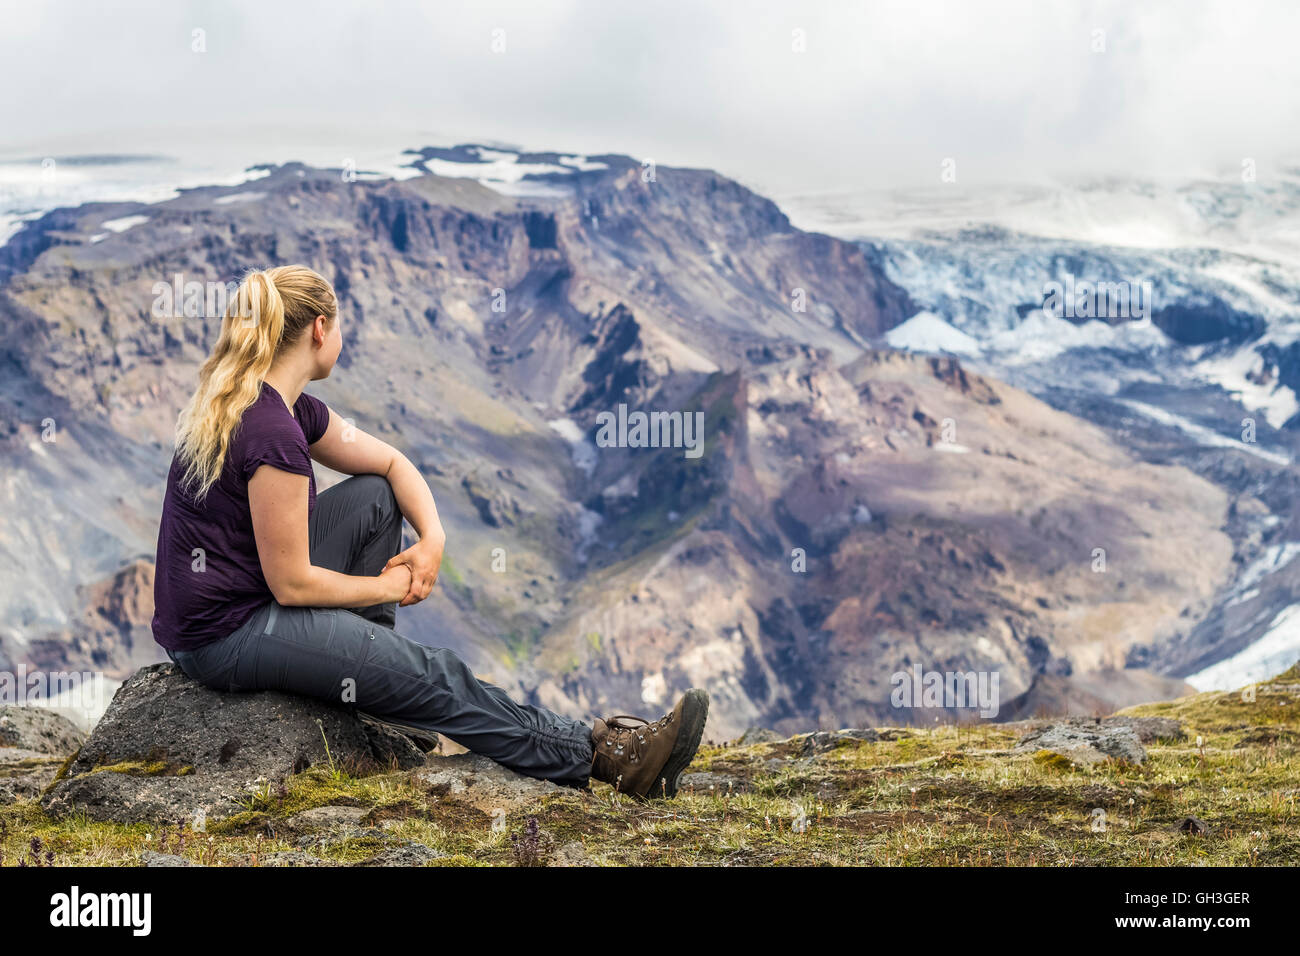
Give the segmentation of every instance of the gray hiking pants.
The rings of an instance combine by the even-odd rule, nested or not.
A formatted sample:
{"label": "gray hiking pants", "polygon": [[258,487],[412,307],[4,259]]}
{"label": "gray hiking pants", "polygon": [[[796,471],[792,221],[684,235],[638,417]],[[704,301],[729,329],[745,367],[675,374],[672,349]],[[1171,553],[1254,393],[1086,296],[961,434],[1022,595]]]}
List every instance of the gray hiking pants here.
{"label": "gray hiking pants", "polygon": [[[500,688],[478,679],[451,650],[424,646],[395,632],[396,603],[354,610],[283,606],[271,600],[231,634],[193,650],[167,652],[188,676],[220,691],[278,690],[321,699],[390,721],[441,734],[522,774],[576,787],[587,787],[593,755],[590,726],[539,707],[516,703]],[[312,564],[353,575],[377,575],[387,560],[400,550],[402,517],[388,481],[376,474],[351,477],[320,494],[309,525]]]}

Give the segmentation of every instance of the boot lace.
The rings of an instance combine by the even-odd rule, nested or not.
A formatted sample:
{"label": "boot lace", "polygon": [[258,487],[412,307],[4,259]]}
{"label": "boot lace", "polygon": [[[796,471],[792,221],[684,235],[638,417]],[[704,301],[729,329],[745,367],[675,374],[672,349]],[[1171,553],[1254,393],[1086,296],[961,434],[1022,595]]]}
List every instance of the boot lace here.
{"label": "boot lace", "polygon": [[624,758],[633,763],[637,762],[644,751],[649,737],[655,736],[669,725],[674,715],[670,713],[651,723],[642,718],[629,715],[616,715],[606,720],[607,732],[600,746],[600,752],[614,758]]}

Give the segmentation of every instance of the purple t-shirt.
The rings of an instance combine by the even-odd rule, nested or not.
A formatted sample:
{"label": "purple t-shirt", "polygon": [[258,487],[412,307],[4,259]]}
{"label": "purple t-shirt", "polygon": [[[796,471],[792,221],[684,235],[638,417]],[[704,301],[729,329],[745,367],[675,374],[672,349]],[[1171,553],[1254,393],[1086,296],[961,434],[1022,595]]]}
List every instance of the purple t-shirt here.
{"label": "purple t-shirt", "polygon": [[248,481],[261,464],[309,477],[309,515],[315,505],[316,491],[309,447],[323,436],[329,423],[329,410],[323,402],[303,392],[296,401],[292,415],[278,392],[264,381],[258,399],[246,410],[231,439],[221,476],[199,505],[179,485],[185,469],[175,455],[168,475],[157,546],[152,632],[157,643],[170,650],[189,650],[231,634],[259,607],[274,598],[261,571],[247,495]]}

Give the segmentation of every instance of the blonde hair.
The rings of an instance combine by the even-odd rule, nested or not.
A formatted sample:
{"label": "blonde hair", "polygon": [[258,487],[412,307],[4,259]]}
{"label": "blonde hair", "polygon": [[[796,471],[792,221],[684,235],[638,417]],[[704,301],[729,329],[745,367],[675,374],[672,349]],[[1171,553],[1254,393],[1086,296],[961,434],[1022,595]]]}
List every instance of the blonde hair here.
{"label": "blonde hair", "polygon": [[200,502],[221,475],[231,439],[244,413],[258,398],[263,380],[278,353],[292,345],[320,314],[332,323],[336,319],[337,301],[332,287],[321,275],[303,265],[292,265],[251,272],[245,276],[225,313],[217,343],[200,369],[198,388],[177,418],[176,451],[185,468],[181,484]]}

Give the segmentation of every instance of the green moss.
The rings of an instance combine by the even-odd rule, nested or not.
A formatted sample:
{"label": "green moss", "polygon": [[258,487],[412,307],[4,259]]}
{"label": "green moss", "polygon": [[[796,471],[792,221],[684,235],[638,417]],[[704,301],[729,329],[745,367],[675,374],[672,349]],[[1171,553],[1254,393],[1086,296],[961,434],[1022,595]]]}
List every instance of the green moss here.
{"label": "green moss", "polygon": [[1072,772],[1076,769],[1075,764],[1066,757],[1053,751],[1041,749],[1033,754],[1034,763],[1045,769],[1062,772]]}
{"label": "green moss", "polygon": [[174,775],[175,773],[167,762],[159,760],[152,761],[138,760],[127,760],[107,765],[98,766],[88,772],[89,774],[108,772],[140,776],[151,776]]}
{"label": "green moss", "polygon": [[80,748],[66,758],[51,782],[51,787],[56,783],[66,778],[70,768],[75,760],[80,756],[81,751]]}
{"label": "green moss", "polygon": [[274,822],[274,816],[262,810],[249,810],[206,824],[205,832],[214,835],[220,835],[243,834],[265,830],[271,827]]}
{"label": "green moss", "polygon": [[1120,712],[1128,715],[1173,717],[1183,721],[1185,730],[1192,736],[1215,737],[1252,727],[1295,725],[1300,719],[1300,701],[1297,692],[1300,679],[1291,675],[1297,669],[1293,667],[1284,674],[1270,680],[1229,692],[1206,692],[1171,701],[1139,705]]}

